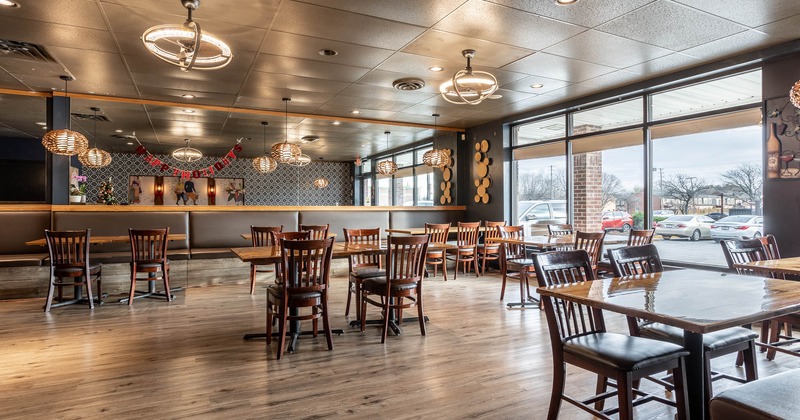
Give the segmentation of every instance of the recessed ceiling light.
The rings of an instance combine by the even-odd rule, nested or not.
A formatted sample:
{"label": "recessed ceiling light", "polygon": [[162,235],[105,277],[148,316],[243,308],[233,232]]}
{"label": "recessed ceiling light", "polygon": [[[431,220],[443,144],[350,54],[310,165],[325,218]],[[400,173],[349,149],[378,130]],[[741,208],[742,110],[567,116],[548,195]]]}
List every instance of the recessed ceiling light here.
{"label": "recessed ceiling light", "polygon": [[352,113],[350,114],[354,114],[357,115],[361,113],[359,110],[354,110],[350,112]]}
{"label": "recessed ceiling light", "polygon": [[336,50],[326,49],[322,49],[318,51],[319,54],[323,56],[333,56],[338,55],[338,52]]}
{"label": "recessed ceiling light", "polygon": [[531,84],[530,87],[534,89],[538,89],[543,87],[544,85],[540,83],[535,83],[537,84]]}
{"label": "recessed ceiling light", "polygon": [[440,72],[444,70],[444,68],[442,67],[436,66],[433,66],[428,68],[428,70],[435,72]]}
{"label": "recessed ceiling light", "polygon": [[555,4],[561,6],[570,5],[578,2],[580,0],[555,0]]}
{"label": "recessed ceiling light", "polygon": [[192,94],[184,94],[181,96],[185,99],[194,99],[196,96]]}
{"label": "recessed ceiling light", "polygon": [[188,113],[195,113],[195,110],[189,109],[184,109],[183,112]]}
{"label": "recessed ceiling light", "polygon": [[0,0],[0,6],[5,7],[10,7],[17,8],[21,6],[17,3],[13,1],[7,0]]}
{"label": "recessed ceiling light", "polygon": [[133,142],[129,142],[125,143],[128,145],[133,145]]}
{"label": "recessed ceiling light", "polygon": [[116,132],[114,133],[121,133],[124,131],[120,129],[118,129],[114,131]]}
{"label": "recessed ceiling light", "polygon": [[41,126],[43,127],[41,128],[46,130],[48,128],[45,126]]}
{"label": "recessed ceiling light", "polygon": [[45,126],[46,124],[46,122],[36,122],[35,124],[42,126]]}
{"label": "recessed ceiling light", "polygon": [[337,125],[337,126],[341,124],[341,122],[339,121],[334,121],[333,120],[332,125]]}

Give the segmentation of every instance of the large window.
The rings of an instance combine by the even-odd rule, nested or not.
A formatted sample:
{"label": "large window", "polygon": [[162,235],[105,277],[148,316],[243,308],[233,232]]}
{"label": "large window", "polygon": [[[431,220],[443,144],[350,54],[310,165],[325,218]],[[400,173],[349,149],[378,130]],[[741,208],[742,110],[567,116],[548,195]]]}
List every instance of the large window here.
{"label": "large window", "polygon": [[513,168],[516,182],[515,199],[512,207],[515,224],[520,224],[524,226],[526,235],[547,233],[547,224],[567,222],[566,201],[566,169],[565,142],[554,142],[515,150]]}
{"label": "large window", "polygon": [[[434,176],[432,168],[425,166],[422,162],[422,158],[425,152],[431,149],[431,143],[411,149],[404,150],[388,156],[375,156],[369,160],[365,160],[360,167],[356,169],[356,183],[361,185],[361,195],[360,203],[367,206],[371,205],[384,206],[433,206],[433,191]],[[395,174],[387,176],[376,173],[371,162],[378,162],[388,159],[393,160],[399,168]]]}

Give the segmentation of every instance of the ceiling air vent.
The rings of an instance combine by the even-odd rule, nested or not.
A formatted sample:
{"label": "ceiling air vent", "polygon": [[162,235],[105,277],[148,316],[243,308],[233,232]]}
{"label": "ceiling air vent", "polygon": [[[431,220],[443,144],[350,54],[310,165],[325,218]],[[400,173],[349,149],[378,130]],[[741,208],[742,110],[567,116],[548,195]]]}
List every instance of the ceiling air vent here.
{"label": "ceiling air vent", "polygon": [[304,142],[308,143],[312,143],[317,141],[321,139],[317,136],[309,135],[306,136],[304,136],[300,139]]}
{"label": "ceiling air vent", "polygon": [[425,82],[421,79],[415,78],[404,78],[393,81],[393,87],[398,90],[407,91],[418,90],[425,86]]}
{"label": "ceiling air vent", "polygon": [[127,134],[114,134],[109,137],[115,138],[132,140],[137,138],[136,137],[135,135]]}
{"label": "ceiling air vent", "polygon": [[95,120],[99,122],[110,122],[110,118],[109,120],[105,115],[84,114],[78,113],[71,113],[71,116],[76,119],[83,120],[89,120],[87,121]]}
{"label": "ceiling air vent", "polygon": [[0,39],[0,54],[28,60],[56,63],[57,62],[54,57],[47,52],[44,46],[34,44],[20,41]]}

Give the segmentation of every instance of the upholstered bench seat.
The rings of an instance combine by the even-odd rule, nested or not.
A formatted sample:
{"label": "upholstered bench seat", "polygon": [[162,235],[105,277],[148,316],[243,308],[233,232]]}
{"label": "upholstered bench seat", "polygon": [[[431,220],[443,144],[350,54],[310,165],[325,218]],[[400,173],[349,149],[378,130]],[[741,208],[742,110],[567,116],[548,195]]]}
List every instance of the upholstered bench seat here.
{"label": "upholstered bench seat", "polygon": [[[207,259],[230,258],[234,258],[237,256],[232,252],[230,247],[224,248],[220,248],[211,247],[207,248],[192,248],[190,252],[191,259]],[[247,244],[243,244],[242,247],[248,246]]]}
{"label": "upholstered bench seat", "polygon": [[800,369],[796,369],[754,381],[723,391],[713,398],[710,403],[710,410],[711,418],[722,420],[730,419],[743,420],[766,419],[791,419],[800,417]]}
{"label": "upholstered bench seat", "polygon": [[49,256],[45,253],[41,254],[22,254],[0,255],[0,268],[4,267],[41,266],[43,262]]}

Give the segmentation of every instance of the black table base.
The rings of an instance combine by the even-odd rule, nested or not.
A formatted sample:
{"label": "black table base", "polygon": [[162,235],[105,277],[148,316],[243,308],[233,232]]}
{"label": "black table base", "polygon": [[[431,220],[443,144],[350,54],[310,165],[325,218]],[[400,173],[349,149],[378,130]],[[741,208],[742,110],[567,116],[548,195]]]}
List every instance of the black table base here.
{"label": "black table base", "polygon": [[[156,290],[155,280],[147,280],[148,284],[148,291],[140,291],[138,290],[134,291],[134,299],[145,298],[157,298],[159,297],[164,298],[168,297],[166,293],[158,292]],[[182,288],[180,287],[170,289],[169,300],[171,301],[175,299],[174,293],[182,290]],[[130,299],[127,297],[119,300],[118,303],[127,303]]]}

